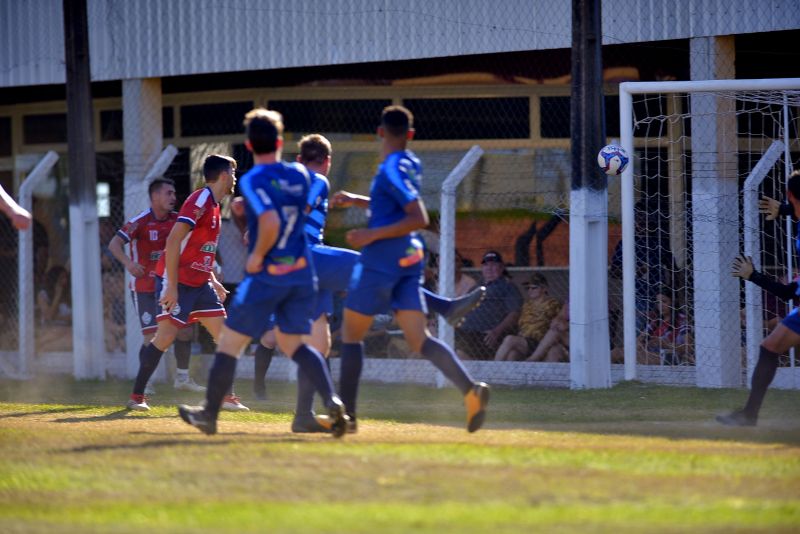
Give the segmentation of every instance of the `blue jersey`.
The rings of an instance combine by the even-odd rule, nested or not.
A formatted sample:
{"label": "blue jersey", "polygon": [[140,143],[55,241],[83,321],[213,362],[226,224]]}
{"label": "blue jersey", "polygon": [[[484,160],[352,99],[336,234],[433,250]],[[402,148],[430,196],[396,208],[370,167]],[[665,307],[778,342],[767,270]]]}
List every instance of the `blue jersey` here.
{"label": "blue jersey", "polygon": [[258,276],[266,279],[268,283],[279,285],[296,285],[313,283],[315,277],[304,231],[306,204],[311,183],[310,172],[303,166],[296,163],[277,162],[277,163],[256,166],[240,179],[240,189],[246,201],[246,210],[249,234],[248,250],[252,251],[258,236],[258,218],[267,211],[275,210],[280,220],[280,227],[277,241],[264,257],[264,271]]}
{"label": "blue jersey", "polygon": [[324,235],[324,231],[328,210],[328,200],[330,187],[328,179],[321,174],[312,172],[312,182],[307,200],[307,204],[311,209],[307,216],[305,226],[305,231],[310,245],[322,244]]}
{"label": "blue jersey", "polygon": [[[368,227],[373,228],[387,226],[397,222],[405,217],[405,206],[419,198],[419,191],[422,174],[422,168],[419,160],[409,149],[389,154],[381,164],[376,175],[373,179],[370,190],[370,213]],[[408,275],[422,273],[424,254],[424,244],[416,231],[404,236],[376,241],[363,248],[361,264],[374,270],[388,273]]]}

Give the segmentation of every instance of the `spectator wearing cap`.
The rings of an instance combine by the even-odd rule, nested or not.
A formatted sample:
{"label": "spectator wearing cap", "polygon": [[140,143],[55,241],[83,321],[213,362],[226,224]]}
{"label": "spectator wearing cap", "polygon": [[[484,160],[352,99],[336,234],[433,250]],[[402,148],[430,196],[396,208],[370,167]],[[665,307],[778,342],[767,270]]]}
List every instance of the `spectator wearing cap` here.
{"label": "spectator wearing cap", "polygon": [[481,284],[486,287],[485,299],[465,317],[464,322],[456,331],[456,346],[463,359],[492,359],[504,335],[514,332],[519,318],[523,299],[515,284],[511,281],[500,253],[496,251],[487,251],[481,260],[482,274]]}
{"label": "spectator wearing cap", "polygon": [[549,295],[548,282],[542,274],[534,273],[524,285],[528,298],[523,304],[516,335],[506,335],[495,355],[495,361],[518,361],[523,360],[533,353],[537,346],[548,330],[551,322],[556,316],[561,308],[561,302]]}

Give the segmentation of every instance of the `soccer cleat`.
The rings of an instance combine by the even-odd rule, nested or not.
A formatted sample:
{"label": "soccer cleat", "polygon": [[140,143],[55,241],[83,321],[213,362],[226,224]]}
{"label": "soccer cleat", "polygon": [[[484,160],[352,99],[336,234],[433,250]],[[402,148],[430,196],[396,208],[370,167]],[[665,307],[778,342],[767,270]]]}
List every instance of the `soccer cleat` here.
{"label": "soccer cleat", "polygon": [[304,415],[295,415],[291,427],[292,432],[297,433],[331,433],[332,421],[327,415],[306,414]]}
{"label": "soccer cleat", "polygon": [[346,415],[346,433],[353,434],[357,433],[358,429],[357,421],[355,415]]}
{"label": "soccer cleat", "polygon": [[148,411],[151,409],[147,403],[148,398],[144,395],[131,394],[129,399],[126,404],[126,406],[129,410],[140,411]]}
{"label": "soccer cleat", "polygon": [[488,385],[482,382],[474,383],[473,388],[465,395],[464,399],[467,415],[467,431],[474,432],[481,428],[485,419],[485,411],[488,404],[490,389]]}
{"label": "soccer cleat", "polygon": [[[332,398],[332,403],[328,410],[328,418],[330,425],[330,431],[334,437],[339,438],[343,436],[347,430],[347,422],[349,419],[345,411],[345,407],[341,400],[335,395]],[[317,421],[322,424],[318,417]]]}
{"label": "soccer cleat", "polygon": [[486,287],[480,286],[463,297],[454,300],[451,308],[446,317],[448,323],[455,328],[461,325],[466,315],[476,307],[484,299],[486,292]]}
{"label": "soccer cleat", "polygon": [[240,402],[240,397],[233,395],[226,395],[223,400],[221,407],[222,410],[229,411],[237,412],[242,411],[249,411],[251,410]]}
{"label": "soccer cleat", "polygon": [[212,435],[217,433],[217,420],[208,414],[203,407],[199,406],[194,407],[185,405],[180,405],[178,409],[180,417],[188,424],[196,428],[207,435]]}
{"label": "soccer cleat", "polygon": [[205,392],[207,388],[198,384],[190,377],[185,378],[176,378],[173,384],[174,388],[177,390],[189,391],[194,392]]}
{"label": "soccer cleat", "polygon": [[739,410],[726,414],[716,416],[716,421],[722,425],[731,426],[738,426],[742,427],[747,426],[756,426],[757,422],[757,417],[753,417],[745,413],[744,410]]}

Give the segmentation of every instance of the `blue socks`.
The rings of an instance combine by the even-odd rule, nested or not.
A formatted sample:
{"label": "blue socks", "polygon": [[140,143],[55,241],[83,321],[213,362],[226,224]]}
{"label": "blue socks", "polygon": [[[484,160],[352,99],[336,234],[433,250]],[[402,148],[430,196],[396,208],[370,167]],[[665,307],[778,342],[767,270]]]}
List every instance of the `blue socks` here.
{"label": "blue socks", "polygon": [[228,391],[232,389],[237,363],[237,359],[230,355],[221,352],[217,352],[212,366],[209,373],[206,395],[207,400],[205,409],[208,414],[215,418],[218,416],[223,400]]}
{"label": "blue socks", "polygon": [[421,350],[421,354],[432,363],[464,394],[468,393],[474,384],[473,381],[454,352],[446,345],[437,339],[429,337],[423,344]]}
{"label": "blue socks", "polygon": [[363,342],[357,343],[343,343],[341,347],[341,366],[340,393],[341,399],[345,405],[348,414],[354,416],[356,412],[356,402],[358,391],[358,387],[363,365],[364,353]]}
{"label": "blue socks", "polygon": [[330,373],[322,355],[313,348],[303,343],[295,352],[291,357],[299,367],[298,380],[298,388],[301,378],[299,376],[304,374],[306,378],[320,394],[326,407],[332,407],[332,398],[335,394],[335,391]]}
{"label": "blue socks", "polygon": [[173,344],[176,362],[176,368],[187,370],[189,369],[191,350],[191,340],[175,340]]}
{"label": "blue socks", "polygon": [[424,288],[422,288],[423,295],[427,306],[429,310],[445,317],[449,311],[451,306],[451,300],[440,296]]}

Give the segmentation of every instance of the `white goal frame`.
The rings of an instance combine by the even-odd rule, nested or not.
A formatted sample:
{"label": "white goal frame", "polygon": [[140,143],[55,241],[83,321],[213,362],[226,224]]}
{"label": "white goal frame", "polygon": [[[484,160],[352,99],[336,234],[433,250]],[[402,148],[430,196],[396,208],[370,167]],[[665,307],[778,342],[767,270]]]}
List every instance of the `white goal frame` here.
{"label": "white goal frame", "polygon": [[[634,153],[633,118],[633,95],[651,94],[704,93],[731,91],[769,91],[800,90],[800,78],[782,79],[726,80],[648,82],[626,82],[619,85],[621,146],[633,157]],[[634,171],[632,163],[623,171],[621,183],[623,260],[623,320],[624,350],[624,376],[626,380],[633,380],[637,378],[636,355],[635,264],[634,237]],[[750,354],[757,342],[748,335],[748,367],[752,366],[754,355]],[[788,137],[788,128],[784,128],[783,146],[787,154],[791,141]],[[755,314],[748,305],[748,318],[756,322]],[[745,210],[752,218],[753,206],[745,205]],[[746,203],[749,197],[757,202],[757,195],[745,195]],[[756,298],[750,290],[748,300]],[[787,156],[787,172],[791,164]],[[760,289],[757,303],[760,308]],[[752,325],[748,323],[748,333]]]}

